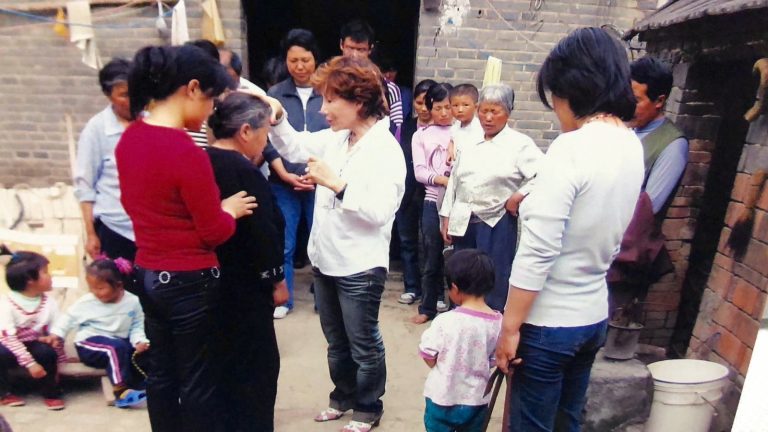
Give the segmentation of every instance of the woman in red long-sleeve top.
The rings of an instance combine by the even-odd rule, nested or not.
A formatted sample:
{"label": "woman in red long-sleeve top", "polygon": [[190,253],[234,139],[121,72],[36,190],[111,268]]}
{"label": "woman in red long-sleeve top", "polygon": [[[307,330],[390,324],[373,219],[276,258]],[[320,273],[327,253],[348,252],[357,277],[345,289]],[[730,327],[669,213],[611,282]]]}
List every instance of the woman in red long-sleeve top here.
{"label": "woman in red long-sleeve top", "polygon": [[225,69],[214,59],[196,46],[166,47],[150,47],[138,50],[128,80],[132,116],[137,119],[124,133],[115,151],[121,190],[121,201],[133,223],[138,251],[136,256],[137,274],[135,292],[140,298],[145,314],[145,329],[151,344],[150,355],[151,366],[147,389],[148,410],[153,431],[217,431],[214,413],[219,411],[216,393],[216,371],[210,355],[213,331],[211,316],[215,310],[219,273],[215,247],[224,242],[235,232],[235,218],[251,213],[255,200],[242,192],[221,201],[208,157],[182,129],[197,130],[211,112],[214,98],[223,92],[230,82]]}

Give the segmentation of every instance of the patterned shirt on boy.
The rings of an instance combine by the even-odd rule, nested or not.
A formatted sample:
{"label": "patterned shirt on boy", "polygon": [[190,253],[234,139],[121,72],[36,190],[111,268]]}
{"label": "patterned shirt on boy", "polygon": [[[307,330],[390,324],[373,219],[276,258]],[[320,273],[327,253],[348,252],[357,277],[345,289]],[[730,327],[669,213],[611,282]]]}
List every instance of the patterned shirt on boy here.
{"label": "patterned shirt on boy", "polygon": [[423,333],[419,347],[422,358],[436,360],[435,366],[430,370],[425,384],[424,395],[434,403],[443,406],[463,405],[478,406],[487,404],[491,396],[484,396],[485,389],[491,373],[491,368],[495,366],[495,359],[494,355],[502,321],[502,315],[498,312],[488,313],[459,307],[451,311],[438,315],[427,330]]}

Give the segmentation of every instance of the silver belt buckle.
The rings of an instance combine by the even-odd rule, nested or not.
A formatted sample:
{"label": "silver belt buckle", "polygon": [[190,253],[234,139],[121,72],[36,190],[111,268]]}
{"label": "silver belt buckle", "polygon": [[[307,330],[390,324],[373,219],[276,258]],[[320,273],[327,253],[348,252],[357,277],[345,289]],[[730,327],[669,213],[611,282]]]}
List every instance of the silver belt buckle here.
{"label": "silver belt buckle", "polygon": [[210,271],[212,276],[217,279],[220,277],[220,271],[218,267],[212,267]]}
{"label": "silver belt buckle", "polygon": [[171,274],[167,271],[161,271],[158,276],[160,283],[165,284],[169,283],[171,279]]}

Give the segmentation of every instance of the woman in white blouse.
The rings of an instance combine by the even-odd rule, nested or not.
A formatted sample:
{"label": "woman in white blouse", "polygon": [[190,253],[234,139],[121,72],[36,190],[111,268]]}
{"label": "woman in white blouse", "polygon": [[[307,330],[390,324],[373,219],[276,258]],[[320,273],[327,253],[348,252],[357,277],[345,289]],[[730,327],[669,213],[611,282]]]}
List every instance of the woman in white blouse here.
{"label": "woman in white blouse", "polygon": [[378,314],[388,267],[390,238],[395,214],[403,197],[406,169],[403,154],[398,143],[389,131],[388,112],[378,68],[366,59],[336,57],[318,69],[312,79],[313,86],[323,95],[322,110],[331,128],[316,132],[296,132],[282,117],[282,109],[274,99],[270,100],[278,119],[270,135],[273,145],[286,160],[308,163],[304,181],[318,185],[308,253],[313,266],[316,301],[322,329],[327,340],[330,375],[335,387],[331,393],[329,406],[314,419],[320,422],[339,419],[347,410],[353,410],[352,419],[341,431],[366,432],[378,423],[383,411],[381,397],[384,393],[386,372],[383,341],[378,326]]}
{"label": "woman in white blouse", "polygon": [[484,134],[466,140],[455,164],[449,181],[440,213],[442,220],[441,232],[446,243],[452,243],[457,250],[475,248],[482,250],[491,256],[495,267],[495,288],[486,298],[487,304],[495,310],[503,311],[507,296],[509,275],[515,252],[517,237],[517,208],[527,191],[520,184],[535,177],[537,161],[544,155],[531,138],[510,128],[507,123],[514,106],[514,91],[507,84],[485,86],[481,91],[478,104],[478,115]]}
{"label": "woman in white blouse", "polygon": [[608,314],[608,293],[605,277],[634,211],[644,174],[644,159],[640,140],[623,124],[634,116],[635,101],[630,84],[629,66],[624,46],[601,28],[581,28],[561,40],[548,56],[540,69],[537,86],[540,98],[547,107],[552,106],[564,133],[554,140],[539,165],[535,186],[520,207],[521,239],[509,280],[509,293],[496,355],[498,364],[505,372],[511,363],[517,364],[512,383],[510,431],[578,431],[591,369],[596,353],[604,341]]}

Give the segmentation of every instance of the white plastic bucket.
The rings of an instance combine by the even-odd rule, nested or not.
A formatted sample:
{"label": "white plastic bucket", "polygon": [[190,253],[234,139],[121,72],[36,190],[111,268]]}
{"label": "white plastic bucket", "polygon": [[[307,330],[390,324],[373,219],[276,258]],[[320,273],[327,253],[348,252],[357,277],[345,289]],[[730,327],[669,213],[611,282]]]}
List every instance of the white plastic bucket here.
{"label": "white plastic bucket", "polygon": [[710,427],[715,406],[722,396],[724,387],[728,382],[728,369],[720,364],[708,361],[688,359],[659,361],[648,366],[654,381],[654,393],[650,416],[645,426],[645,432],[668,432],[673,431],[696,432],[708,432]]}

